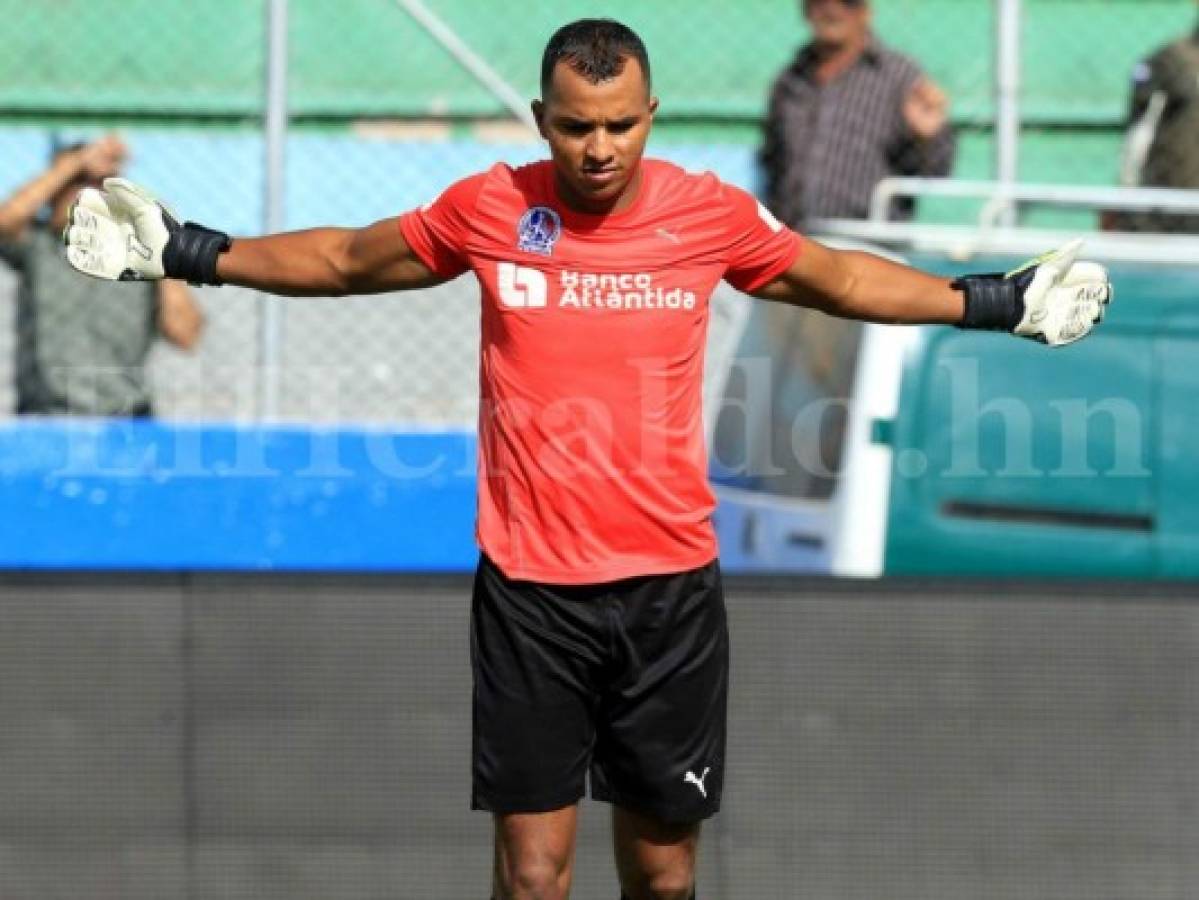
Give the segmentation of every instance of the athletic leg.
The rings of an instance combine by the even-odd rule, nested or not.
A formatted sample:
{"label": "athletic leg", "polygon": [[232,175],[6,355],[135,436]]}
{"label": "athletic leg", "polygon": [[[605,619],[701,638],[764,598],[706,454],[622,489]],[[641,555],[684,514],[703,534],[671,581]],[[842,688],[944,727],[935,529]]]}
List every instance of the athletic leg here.
{"label": "athletic leg", "polygon": [[473,731],[472,766],[472,806],[493,814],[494,832],[493,892],[496,900],[533,900],[566,898],[571,884],[578,800],[583,796],[594,737],[593,709],[597,702],[594,684],[605,638],[600,611],[586,588],[567,588],[510,580],[484,556],[477,572],[472,604]]}
{"label": "athletic leg", "polygon": [[565,900],[569,893],[572,875],[577,821],[577,804],[562,809],[543,813],[516,813],[495,816],[495,843],[493,893],[494,900]]}
{"label": "athletic leg", "polygon": [[695,868],[700,828],[700,823],[668,824],[646,815],[613,805],[613,835],[615,858],[624,900],[693,900],[695,887]]}

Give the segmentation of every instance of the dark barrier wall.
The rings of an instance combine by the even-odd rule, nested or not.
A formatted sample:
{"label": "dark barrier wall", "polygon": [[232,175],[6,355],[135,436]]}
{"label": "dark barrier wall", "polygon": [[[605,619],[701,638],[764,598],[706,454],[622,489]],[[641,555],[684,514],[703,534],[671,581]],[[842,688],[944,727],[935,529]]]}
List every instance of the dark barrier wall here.
{"label": "dark barrier wall", "polygon": [[[128,900],[482,898],[488,895],[490,822],[468,809],[469,709],[467,580],[364,577],[29,575],[0,575],[0,896],[6,900]],[[704,832],[700,897],[952,900],[963,898],[1178,898],[1199,896],[1199,613],[1193,588],[939,582],[863,583],[794,580],[729,582],[734,663],[726,809]],[[610,900],[617,895],[601,804],[585,804],[575,898]]]}

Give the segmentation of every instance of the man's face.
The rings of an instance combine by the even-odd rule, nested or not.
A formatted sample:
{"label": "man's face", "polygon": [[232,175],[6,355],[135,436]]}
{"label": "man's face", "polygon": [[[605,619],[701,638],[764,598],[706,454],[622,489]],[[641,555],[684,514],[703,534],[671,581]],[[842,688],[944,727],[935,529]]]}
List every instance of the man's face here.
{"label": "man's face", "polygon": [[860,41],[868,32],[870,24],[870,10],[867,0],[803,0],[803,11],[816,43],[831,46],[839,46]]}
{"label": "man's face", "polygon": [[543,100],[534,102],[533,109],[542,136],[548,143],[560,185],[568,204],[583,211],[606,212],[621,206],[621,201],[631,199],[633,185],[649,134],[657,99],[651,97],[639,64],[635,58],[628,58],[621,72],[612,79],[594,85],[564,62],[557,63]]}

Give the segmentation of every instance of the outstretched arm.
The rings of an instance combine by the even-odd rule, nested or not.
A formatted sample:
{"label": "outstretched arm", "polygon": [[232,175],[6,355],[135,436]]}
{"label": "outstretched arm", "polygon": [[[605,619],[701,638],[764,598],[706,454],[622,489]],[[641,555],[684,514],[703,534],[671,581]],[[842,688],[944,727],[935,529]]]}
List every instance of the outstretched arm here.
{"label": "outstretched arm", "polygon": [[435,275],[413,252],[402,235],[397,218],[388,218],[361,229],[321,228],[256,238],[239,238],[217,259],[217,275],[222,282],[250,287],[272,293],[293,296],[335,296],[373,293],[429,287],[444,280]]}
{"label": "outstretched arm", "polygon": [[965,295],[951,286],[951,281],[864,252],[835,250],[805,238],[802,251],[789,269],[754,293],[759,298],[815,308],[840,317],[887,323],[933,323],[956,324],[963,320]]}
{"label": "outstretched arm", "polygon": [[148,191],[121,178],[108,178],[102,190],[84,188],[72,209],[65,237],[68,261],[82,273],[110,280],[155,280],[174,277],[195,284],[235,284],[284,295],[317,296],[371,293],[427,287],[445,280],[426,266],[403,238],[398,219],[390,218],[360,229],[324,228],[233,240],[223,233],[191,223],[180,224]]}
{"label": "outstretched arm", "polygon": [[781,275],[754,292],[760,298],[816,308],[836,316],[876,322],[902,324],[951,324],[966,328],[1004,330],[1055,346],[1071,343],[1085,336],[1102,318],[1113,293],[1105,268],[1094,262],[1075,262],[1082,243],[1076,240],[1057,250],[1034,259],[1009,274],[970,275],[950,281],[867,253],[832,249],[807,239],[794,263]]}

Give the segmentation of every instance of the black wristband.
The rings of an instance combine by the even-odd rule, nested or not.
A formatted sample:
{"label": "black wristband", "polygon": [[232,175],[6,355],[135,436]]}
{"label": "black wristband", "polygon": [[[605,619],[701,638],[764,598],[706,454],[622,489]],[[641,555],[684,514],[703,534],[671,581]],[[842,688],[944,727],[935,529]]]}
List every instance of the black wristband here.
{"label": "black wristband", "polygon": [[168,222],[170,236],[163,252],[163,266],[166,277],[186,280],[193,285],[219,285],[223,283],[216,275],[218,255],[230,248],[232,241],[228,234],[187,221],[183,226]]}
{"label": "black wristband", "polygon": [[996,273],[960,277],[951,283],[951,287],[965,293],[964,315],[958,327],[965,329],[980,329],[1013,331],[1024,316],[1024,293],[1034,276],[1035,266],[1009,276]]}

